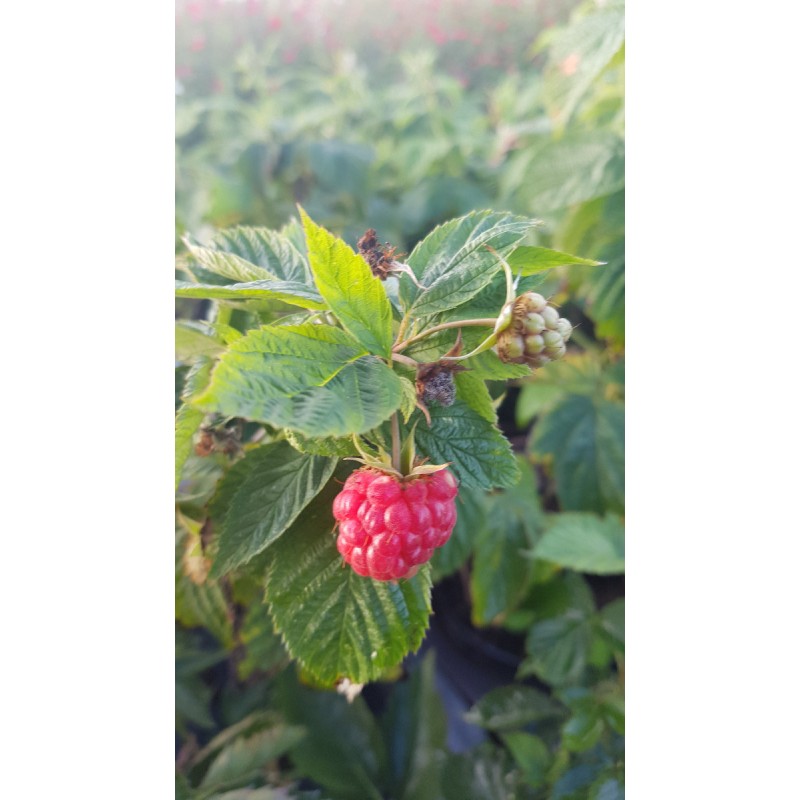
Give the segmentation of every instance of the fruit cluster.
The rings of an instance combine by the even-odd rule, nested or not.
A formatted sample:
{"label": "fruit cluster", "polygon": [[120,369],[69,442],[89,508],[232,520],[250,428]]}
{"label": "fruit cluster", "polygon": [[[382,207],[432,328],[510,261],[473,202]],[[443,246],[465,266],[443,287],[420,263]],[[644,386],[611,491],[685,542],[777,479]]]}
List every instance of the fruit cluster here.
{"label": "fruit cluster", "polygon": [[525,363],[535,368],[540,367],[551,361],[562,358],[566,353],[566,344],[572,333],[572,325],[567,319],[560,317],[558,311],[540,294],[533,292],[526,292],[514,301],[509,326],[499,333],[495,349],[503,362]]}
{"label": "fruit cluster", "polygon": [[448,541],[456,521],[455,498],[458,492],[456,479],[448,469],[442,469],[432,474],[418,475],[403,479],[371,467],[364,467],[351,474],[333,504],[333,514],[339,525],[337,547],[344,559],[357,574],[381,581],[391,581],[413,576],[420,565],[431,559],[434,550]]}

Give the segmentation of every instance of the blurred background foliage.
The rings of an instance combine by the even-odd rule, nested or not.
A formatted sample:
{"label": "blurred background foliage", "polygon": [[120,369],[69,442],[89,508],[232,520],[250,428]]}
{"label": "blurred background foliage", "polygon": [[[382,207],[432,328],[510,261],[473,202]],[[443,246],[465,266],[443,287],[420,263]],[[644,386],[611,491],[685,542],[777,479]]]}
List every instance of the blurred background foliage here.
{"label": "blurred background foliage", "polygon": [[[553,270],[537,285],[577,327],[567,357],[518,382],[491,384],[503,430],[515,446],[524,474],[519,486],[503,493],[460,492],[458,524],[451,540],[435,557],[434,617],[421,653],[353,700],[314,687],[292,667],[270,624],[256,581],[244,574],[216,583],[207,578],[203,555],[203,510],[227,464],[226,456],[189,457],[179,491],[176,548],[176,796],[236,800],[279,798],[622,798],[624,794],[624,8],[619,2],[566,2],[562,0],[246,0],[178,0],[176,7],[176,252],[185,233],[203,241],[216,229],[242,223],[280,228],[296,216],[295,202],[352,246],[368,227],[406,253],[437,224],[475,209],[496,208],[542,219],[531,243],[604,261],[606,265]],[[179,348],[178,387],[184,386],[197,356],[188,326]],[[203,318],[208,307],[195,301],[179,301],[178,316]]]}

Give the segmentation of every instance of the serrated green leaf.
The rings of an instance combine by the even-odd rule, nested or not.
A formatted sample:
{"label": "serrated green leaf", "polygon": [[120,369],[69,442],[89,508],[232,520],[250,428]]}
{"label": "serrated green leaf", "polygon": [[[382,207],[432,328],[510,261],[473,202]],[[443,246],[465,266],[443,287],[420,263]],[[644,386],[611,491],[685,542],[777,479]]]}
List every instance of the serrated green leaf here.
{"label": "serrated green leaf", "polygon": [[277,276],[271,272],[250,262],[234,253],[187,243],[189,251],[194,259],[203,269],[236,283],[244,283],[258,281],[276,280]]}
{"label": "serrated green leaf", "polygon": [[214,361],[208,357],[202,356],[195,360],[186,373],[180,396],[183,401],[188,403],[193,400],[196,395],[206,388],[209,382],[212,368]]}
{"label": "serrated green leaf", "polygon": [[302,454],[285,441],[266,445],[248,453],[243,460],[251,465],[249,471],[231,500],[219,531],[218,548],[212,571],[213,576],[219,576],[244,563],[274,543],[329,480],[337,463],[336,459]]}
{"label": "serrated green leaf", "polygon": [[442,547],[435,550],[431,563],[435,582],[458,570],[467,560],[472,552],[477,540],[485,529],[487,524],[487,512],[484,492],[477,490],[470,490],[462,487],[456,498],[457,521],[449,540]]}
{"label": "serrated green leaf", "polygon": [[299,282],[270,279],[240,283],[235,283],[223,286],[176,281],[176,297],[223,300],[273,299],[304,308],[315,310],[321,310],[328,308],[319,293],[313,288]]}
{"label": "serrated green leaf", "polygon": [[477,626],[501,622],[523,599],[532,574],[532,565],[525,562],[524,554],[532,545],[538,536],[542,516],[534,473],[522,459],[517,459],[520,465],[521,481],[507,492],[490,497],[487,515],[492,524],[483,529],[475,544],[475,556],[470,581],[470,591],[472,599],[472,620]]}
{"label": "serrated green leaf", "polygon": [[309,437],[339,437],[372,429],[390,416],[401,403],[402,388],[397,375],[379,359],[365,355],[366,351],[345,332],[330,326],[307,323],[303,325],[262,327],[235,342],[223,356],[215,370],[208,390],[195,401],[198,406],[230,416],[237,416],[295,430]]}
{"label": "serrated green leaf", "polygon": [[301,216],[306,235],[310,266],[320,293],[345,329],[372,354],[389,357],[393,344],[391,307],[381,281],[373,275],[369,266],[363,257],[353,252],[344,242],[313,222],[301,208]]}
{"label": "serrated green leaf", "polygon": [[341,695],[329,692],[314,690],[299,686],[288,669],[279,682],[278,691],[279,705],[287,720],[306,729],[308,735],[291,749],[291,760],[300,773],[322,786],[338,800],[382,800],[387,757],[384,743],[374,717],[361,696],[356,696],[351,704]]}
{"label": "serrated green leaf", "polygon": [[212,336],[206,333],[204,328],[195,322],[178,321],[175,327],[175,348],[176,358],[181,361],[187,361],[200,356],[217,356],[224,350],[224,346]]}
{"label": "serrated green leaf", "polygon": [[403,417],[404,422],[408,422],[410,417],[416,408],[417,398],[417,394],[415,384],[407,378],[399,376],[402,395],[401,403],[399,409]]}
{"label": "serrated green leaf", "polygon": [[541,418],[535,429],[531,445],[535,454],[552,454],[557,492],[562,508],[566,510],[603,512],[607,509],[622,513],[624,508],[624,409],[621,404],[596,397],[571,395]]}
{"label": "serrated green leaf", "polygon": [[518,729],[541,719],[559,717],[565,713],[561,705],[544,693],[532,687],[521,685],[506,685],[492,690],[482,697],[464,716],[466,722],[494,731],[506,731]]}
{"label": "serrated green leaf", "polygon": [[334,438],[307,437],[295,431],[288,429],[284,432],[288,441],[294,448],[301,452],[316,455],[343,458],[359,455],[350,437]]}
{"label": "serrated green leaf", "polygon": [[497,256],[486,249],[489,245],[502,256],[507,255],[513,247],[535,224],[533,220],[503,212],[481,211],[472,213],[439,226],[416,246],[407,262],[425,289],[419,289],[409,281],[401,282],[401,297],[413,316],[425,316],[454,308],[466,302],[483,289],[502,268]]}
{"label": "serrated green leaf", "polygon": [[519,246],[508,256],[507,261],[514,275],[526,276],[561,266],[575,265],[594,266],[600,266],[603,262],[592,260],[553,250],[542,247],[532,246]]}
{"label": "serrated green leaf", "polygon": [[418,649],[427,628],[430,611],[430,569],[425,565],[414,578],[397,583],[381,582],[359,576],[344,564],[336,548],[331,503],[342,487],[333,480],[326,489],[306,510],[292,527],[273,547],[274,556],[266,582],[266,596],[276,628],[281,634],[290,654],[321,682],[331,684],[345,676],[355,683],[364,683],[378,678],[384,670],[397,665],[407,653]]}
{"label": "serrated green leaf", "polygon": [[176,415],[175,426],[175,488],[177,489],[185,462],[192,450],[192,440],[204,417],[204,413],[188,405],[183,404]]}
{"label": "serrated green leaf", "polygon": [[213,244],[214,249],[225,251],[241,257],[249,262],[266,270],[279,279],[289,281],[294,281],[311,285],[310,271],[303,255],[286,235],[261,227],[238,226],[221,231],[214,236]]}
{"label": "serrated green leaf", "polygon": [[282,755],[298,743],[305,733],[303,727],[277,724],[272,727],[258,731],[248,736],[240,736],[225,746],[213,760],[201,783],[201,788],[229,788],[247,783],[257,776],[268,762]]}
{"label": "serrated green leaf", "polygon": [[497,423],[497,416],[491,396],[483,379],[468,371],[455,374],[455,381],[457,396],[467,405],[492,424]]}
{"label": "serrated green leaf", "polygon": [[430,458],[432,463],[452,463],[452,470],[463,486],[469,488],[509,487],[515,485],[519,478],[520,473],[509,443],[496,427],[461,400],[457,399],[450,407],[434,407],[430,408],[431,424],[429,428],[423,420],[417,427],[415,436],[419,452]]}
{"label": "serrated green leaf", "polygon": [[565,512],[555,516],[552,524],[539,541],[533,551],[535,557],[586,573],[595,574],[616,574],[624,572],[624,529],[619,518],[609,513],[603,518],[593,514],[571,512]]}

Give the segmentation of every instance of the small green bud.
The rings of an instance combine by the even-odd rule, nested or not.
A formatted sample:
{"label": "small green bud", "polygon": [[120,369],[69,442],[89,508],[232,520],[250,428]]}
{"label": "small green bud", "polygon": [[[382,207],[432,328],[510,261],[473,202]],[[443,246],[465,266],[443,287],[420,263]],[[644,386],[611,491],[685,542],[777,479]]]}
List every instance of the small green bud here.
{"label": "small green bud", "polygon": [[547,306],[541,313],[542,317],[543,317],[547,328],[554,331],[557,330],[559,318],[558,310],[551,306]]}
{"label": "small green bud", "polygon": [[525,352],[529,355],[536,355],[542,352],[545,347],[545,341],[541,335],[530,335],[525,337]]}
{"label": "small green bud", "polygon": [[545,321],[541,314],[534,312],[530,312],[523,318],[522,323],[523,327],[526,332],[532,334],[539,334],[546,328]]}

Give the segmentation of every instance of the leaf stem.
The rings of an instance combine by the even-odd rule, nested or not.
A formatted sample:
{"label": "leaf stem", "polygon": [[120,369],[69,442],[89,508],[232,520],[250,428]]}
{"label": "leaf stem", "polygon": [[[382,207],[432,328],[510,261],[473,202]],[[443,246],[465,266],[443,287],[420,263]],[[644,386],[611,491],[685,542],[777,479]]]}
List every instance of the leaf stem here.
{"label": "leaf stem", "polygon": [[399,353],[392,353],[392,360],[405,365],[414,369],[419,367],[420,362]]}
{"label": "leaf stem", "polygon": [[410,345],[435,333],[444,330],[472,326],[494,327],[497,318],[482,318],[478,319],[453,321],[434,326],[425,330],[418,334],[396,344],[393,349],[394,354],[405,349]]}
{"label": "leaf stem", "polygon": [[401,471],[401,444],[398,413],[396,411],[391,417],[392,458],[392,465],[396,470]]}

